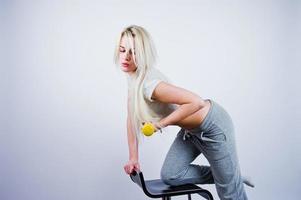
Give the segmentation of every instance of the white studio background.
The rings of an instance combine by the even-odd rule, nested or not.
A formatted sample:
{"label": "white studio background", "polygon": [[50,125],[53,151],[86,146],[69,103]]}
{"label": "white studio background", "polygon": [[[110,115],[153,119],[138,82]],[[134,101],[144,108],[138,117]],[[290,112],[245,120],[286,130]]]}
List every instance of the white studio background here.
{"label": "white studio background", "polygon": [[[197,93],[204,98],[211,98],[225,107],[232,117],[236,128],[236,140],[242,173],[252,177],[256,185],[254,189],[246,188],[249,199],[256,200],[300,199],[301,179],[300,75],[300,34],[301,6],[300,1],[286,0],[237,1],[225,0],[219,1],[205,0],[147,1],[99,1],[85,0],[79,1],[65,0],[33,1],[1,0],[0,7],[1,24],[0,113],[0,200],[75,200],[126,199],[133,200],[148,199],[123,171],[123,167],[128,157],[126,134],[126,76],[113,65],[113,52],[117,36],[123,27],[132,24],[142,25],[152,34],[159,56],[157,67],[177,85]],[[159,178],[160,169],[165,155],[179,128],[171,126],[164,135],[156,135],[143,141],[140,147],[140,163],[146,179],[154,179]],[[208,189],[217,197],[214,185],[203,185]],[[201,156],[194,162],[206,165],[206,160]],[[174,199],[186,199],[183,196]],[[194,195],[193,199],[201,199]]]}

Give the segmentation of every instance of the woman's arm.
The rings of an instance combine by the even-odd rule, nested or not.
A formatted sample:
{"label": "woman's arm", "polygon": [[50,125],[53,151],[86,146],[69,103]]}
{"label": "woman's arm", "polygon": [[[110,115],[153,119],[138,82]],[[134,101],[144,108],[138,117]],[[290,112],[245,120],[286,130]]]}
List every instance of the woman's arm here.
{"label": "woman's arm", "polygon": [[179,106],[176,110],[166,117],[162,119],[159,123],[160,127],[165,127],[169,125],[174,125],[178,122],[184,119],[192,114],[196,112],[205,106],[205,101],[199,96],[194,93],[191,92],[182,88],[178,87],[175,86],[165,82],[160,82],[156,87],[152,95],[152,99],[165,103],[178,104]]}
{"label": "woman's arm", "polygon": [[129,151],[129,161],[125,164],[124,169],[127,174],[131,174],[133,170],[140,170],[140,167],[138,159],[138,144],[135,132],[133,131],[135,131],[132,127],[131,118],[129,112],[130,114],[129,105],[129,100],[128,102],[128,107],[127,126],[127,135]]}
{"label": "woman's arm", "polygon": [[138,144],[136,136],[134,131],[132,127],[131,120],[130,116],[128,114],[127,121],[127,136],[128,140],[129,154],[129,160],[138,161]]}

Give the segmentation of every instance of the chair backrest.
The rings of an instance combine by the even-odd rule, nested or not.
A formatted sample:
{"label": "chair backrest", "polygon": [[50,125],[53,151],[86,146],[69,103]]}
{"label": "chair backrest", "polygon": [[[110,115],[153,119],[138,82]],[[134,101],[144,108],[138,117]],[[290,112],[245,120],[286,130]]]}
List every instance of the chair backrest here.
{"label": "chair backrest", "polygon": [[145,181],[143,175],[144,174],[140,171],[132,170],[134,171],[130,174],[130,178],[133,179],[131,180],[140,186],[141,188],[145,187]]}
{"label": "chair backrest", "polygon": [[136,171],[134,170],[130,175],[131,180],[142,188],[143,192],[148,196],[152,197],[153,195],[150,193],[149,192],[146,187],[144,177],[142,172],[140,171]]}

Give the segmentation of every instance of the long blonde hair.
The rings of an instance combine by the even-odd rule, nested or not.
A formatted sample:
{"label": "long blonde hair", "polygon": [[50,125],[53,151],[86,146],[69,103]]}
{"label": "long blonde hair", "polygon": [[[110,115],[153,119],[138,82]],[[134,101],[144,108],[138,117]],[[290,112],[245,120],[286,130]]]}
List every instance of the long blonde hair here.
{"label": "long blonde hair", "polygon": [[140,130],[142,122],[156,122],[160,120],[160,116],[159,116],[148,107],[145,99],[143,93],[143,86],[146,76],[154,65],[156,61],[157,55],[155,47],[152,39],[149,33],[145,29],[140,26],[135,25],[131,25],[123,29],[118,37],[114,55],[114,60],[115,64],[119,67],[119,47],[122,37],[124,37],[129,45],[132,52],[134,62],[137,68],[134,74],[128,77],[128,88],[129,108],[128,115],[130,115],[131,123],[135,133],[138,141],[140,140],[141,132]]}

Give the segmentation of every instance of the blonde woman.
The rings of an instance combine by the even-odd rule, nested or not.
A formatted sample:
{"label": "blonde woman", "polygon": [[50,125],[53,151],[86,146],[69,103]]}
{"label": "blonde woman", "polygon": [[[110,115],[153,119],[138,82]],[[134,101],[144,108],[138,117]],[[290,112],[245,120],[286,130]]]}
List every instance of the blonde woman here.
{"label": "blonde woman", "polygon": [[[190,91],[174,85],[157,69],[154,66],[156,59],[156,52],[151,38],[149,34],[143,27],[133,25],[127,27],[121,31],[116,46],[114,58],[115,62],[127,76],[128,84],[128,100],[127,131],[129,151],[129,160],[124,167],[125,173],[130,174],[134,170],[140,170],[138,155],[138,146],[141,135],[141,127],[144,122],[152,122],[157,131],[161,131],[164,127],[175,125],[181,128],[169,150],[164,161],[161,171],[161,179],[167,184],[175,186],[189,183],[200,184],[215,184],[220,199],[235,200],[245,200],[247,197],[243,183],[253,187],[252,183],[241,176],[236,150],[234,135],[234,127],[230,116],[219,104],[210,99],[203,99],[198,95]],[[207,166],[191,164],[194,159],[201,154],[202,152],[211,166]]]}

